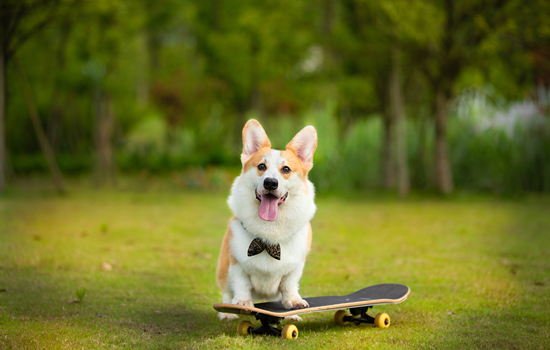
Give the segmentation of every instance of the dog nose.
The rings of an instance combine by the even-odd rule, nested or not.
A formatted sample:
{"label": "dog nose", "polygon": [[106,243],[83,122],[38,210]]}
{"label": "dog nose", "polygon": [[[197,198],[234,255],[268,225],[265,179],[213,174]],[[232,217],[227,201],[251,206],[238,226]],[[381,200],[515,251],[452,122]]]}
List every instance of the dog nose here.
{"label": "dog nose", "polygon": [[277,179],[273,178],[266,178],[264,181],[264,188],[268,190],[274,190],[278,188],[278,183]]}

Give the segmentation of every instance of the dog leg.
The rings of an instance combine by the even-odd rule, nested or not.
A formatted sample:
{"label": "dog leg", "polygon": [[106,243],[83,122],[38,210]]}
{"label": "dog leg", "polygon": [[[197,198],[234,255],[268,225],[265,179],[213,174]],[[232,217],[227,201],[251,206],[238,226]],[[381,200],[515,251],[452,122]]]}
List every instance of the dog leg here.
{"label": "dog leg", "polygon": [[[219,312],[217,316],[219,320],[231,321],[239,318],[237,314]],[[222,302],[225,303],[231,303],[232,299],[232,295],[228,292],[224,292],[222,295]]]}
{"label": "dog leg", "polygon": [[281,281],[279,289],[282,294],[282,302],[283,306],[287,309],[300,309],[309,307],[309,305],[306,301],[302,299],[298,292],[299,282],[303,270],[304,264],[302,263],[300,267],[295,269],[289,274],[283,277]]}
{"label": "dog leg", "polygon": [[293,316],[288,316],[284,318],[285,321],[292,322],[301,322],[302,320],[302,318],[301,317],[296,315],[291,315]]}
{"label": "dog leg", "polygon": [[231,284],[231,288],[234,293],[234,296],[231,302],[233,304],[253,307],[252,294],[251,295],[252,286],[249,277],[239,265],[233,265],[229,271]]}

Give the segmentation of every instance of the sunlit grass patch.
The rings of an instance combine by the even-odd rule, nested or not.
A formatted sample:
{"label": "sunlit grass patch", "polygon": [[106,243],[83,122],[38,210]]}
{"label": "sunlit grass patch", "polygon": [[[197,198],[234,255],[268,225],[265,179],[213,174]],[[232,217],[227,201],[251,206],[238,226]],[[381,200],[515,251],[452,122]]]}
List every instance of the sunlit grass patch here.
{"label": "sunlit grass patch", "polygon": [[388,312],[393,321],[389,329],[378,329],[367,326],[335,326],[330,312],[305,315],[298,327],[301,336],[294,342],[267,337],[241,337],[236,334],[237,322],[219,322],[211,305],[221,300],[214,278],[218,252],[230,213],[225,201],[226,194],[181,192],[171,193],[95,192],[83,190],[65,197],[37,196],[15,193],[0,200],[0,348],[264,348],[268,347],[313,348],[544,348],[549,341],[550,305],[550,208],[549,198],[526,198],[516,201],[477,197],[446,199],[417,198],[401,202],[391,198],[363,198],[321,197],[317,199],[318,211],[313,222],[314,237],[301,285],[303,296],[346,294],[371,284],[393,282],[411,286],[411,296],[402,304],[375,307],[371,313]]}

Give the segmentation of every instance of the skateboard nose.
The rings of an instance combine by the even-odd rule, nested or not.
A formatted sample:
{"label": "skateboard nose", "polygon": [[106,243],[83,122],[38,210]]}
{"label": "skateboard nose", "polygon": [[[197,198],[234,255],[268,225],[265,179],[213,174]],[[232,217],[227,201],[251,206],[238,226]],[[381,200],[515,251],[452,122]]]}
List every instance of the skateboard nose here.
{"label": "skateboard nose", "polygon": [[270,191],[278,188],[278,183],[277,179],[273,178],[266,178],[264,181],[264,188]]}

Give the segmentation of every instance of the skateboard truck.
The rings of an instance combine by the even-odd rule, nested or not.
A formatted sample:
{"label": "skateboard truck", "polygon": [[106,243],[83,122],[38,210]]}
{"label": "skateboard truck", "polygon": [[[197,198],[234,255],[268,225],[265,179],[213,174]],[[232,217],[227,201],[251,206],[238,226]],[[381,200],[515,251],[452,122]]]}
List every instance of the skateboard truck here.
{"label": "skateboard truck", "polygon": [[257,316],[255,318],[261,322],[261,326],[253,328],[248,329],[249,334],[265,334],[279,336],[281,335],[281,331],[277,327],[281,322],[283,318],[275,317],[263,317]]}
{"label": "skateboard truck", "polygon": [[[350,309],[350,311],[351,315],[344,315],[343,320],[345,322],[352,322],[358,325],[362,323],[373,324],[375,323],[375,318],[367,314],[368,310],[372,308],[372,306],[368,306],[370,307],[360,308],[356,308]],[[386,319],[386,321],[385,325],[389,325],[389,319]]]}
{"label": "skateboard truck", "polygon": [[255,318],[261,322],[261,326],[256,327],[252,327],[252,323],[248,321],[240,321],[238,328],[238,333],[242,335],[254,334],[257,335],[271,335],[281,337],[285,339],[294,339],[298,337],[298,331],[297,327],[291,324],[284,326],[281,331],[278,327],[281,323],[284,317],[278,317],[252,313],[255,317]]}
{"label": "skateboard truck", "polygon": [[350,308],[348,312],[348,310],[339,310],[335,312],[334,318],[334,322],[339,325],[342,325],[351,322],[356,323],[354,324],[359,325],[363,323],[368,324],[372,324],[376,327],[381,328],[388,328],[391,322],[388,313],[380,313],[373,317],[367,314],[368,310],[372,308],[372,306],[368,306],[364,307]]}

